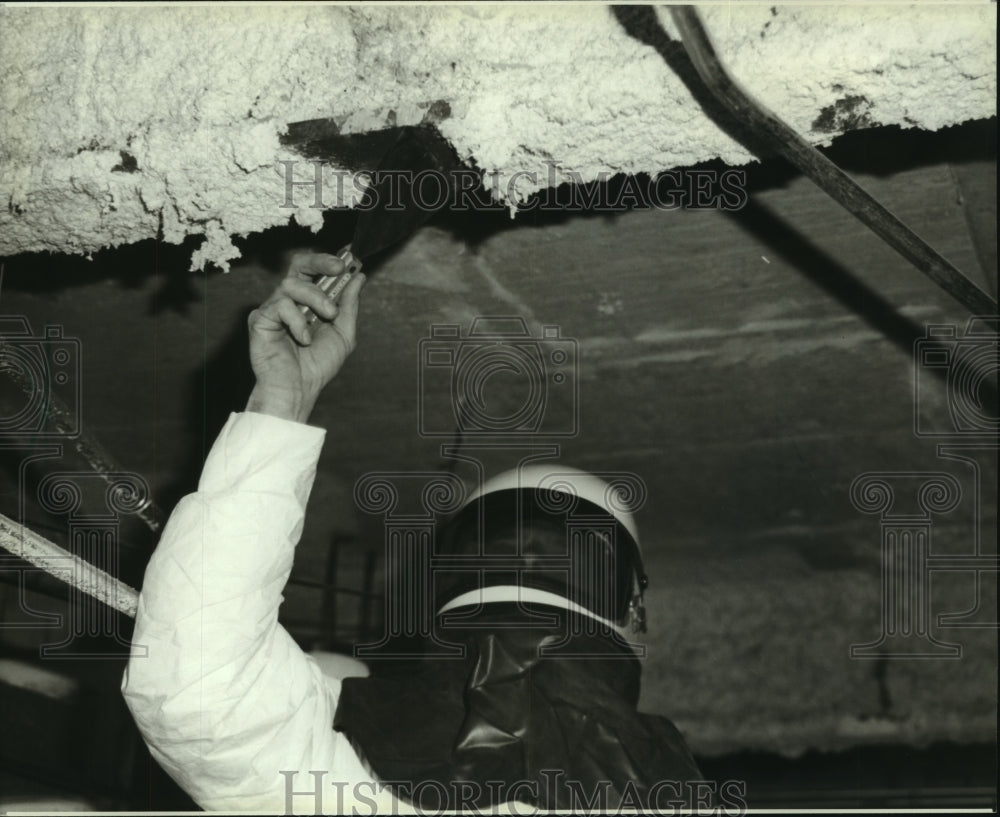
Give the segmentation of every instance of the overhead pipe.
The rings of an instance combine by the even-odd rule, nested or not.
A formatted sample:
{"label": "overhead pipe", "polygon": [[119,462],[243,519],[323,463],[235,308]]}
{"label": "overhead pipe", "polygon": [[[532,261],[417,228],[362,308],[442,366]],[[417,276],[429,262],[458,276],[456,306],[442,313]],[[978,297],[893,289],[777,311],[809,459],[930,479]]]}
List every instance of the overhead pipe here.
{"label": "overhead pipe", "polygon": [[0,512],[0,546],[26,562],[127,616],[134,618],[136,614],[139,594],[136,589],[15,521]]}
{"label": "overhead pipe", "polygon": [[[76,417],[68,405],[50,390],[43,396],[48,404],[45,419],[50,431],[65,436],[67,444],[72,446],[93,472],[110,485],[116,475],[125,471],[92,433],[77,428]],[[148,497],[133,513],[154,533],[160,533],[164,525],[165,513]],[[30,400],[36,398],[39,386],[16,366],[7,366],[5,372]],[[0,338],[0,355],[3,350],[3,340]]]}
{"label": "overhead pipe", "polygon": [[670,14],[680,32],[683,46],[701,80],[720,104],[757,136],[768,143],[823,190],[974,315],[997,315],[997,303],[946,259],[936,251],[782,119],[747,93],[729,73],[719,58],[695,6],[670,6]]}

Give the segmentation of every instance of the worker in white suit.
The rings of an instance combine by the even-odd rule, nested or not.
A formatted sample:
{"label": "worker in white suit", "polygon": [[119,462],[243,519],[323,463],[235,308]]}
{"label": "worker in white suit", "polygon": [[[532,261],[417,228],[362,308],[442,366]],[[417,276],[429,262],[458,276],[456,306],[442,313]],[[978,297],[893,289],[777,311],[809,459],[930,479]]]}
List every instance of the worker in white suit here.
{"label": "worker in white suit", "polygon": [[[257,381],[243,413],[231,415],[207,457],[197,492],[184,498],[175,509],[148,566],[138,606],[133,642],[146,648],[131,658],[123,680],[124,697],[154,758],[199,805],[208,810],[314,813],[379,813],[407,811],[388,791],[380,790],[342,734],[331,729],[340,689],[278,624],[278,614],[326,431],[306,424],[318,396],[354,349],[358,303],[365,276],[355,276],[335,303],[314,283],[319,274],[343,274],[343,264],[335,256],[298,255],[280,286],[249,318],[251,364]],[[301,307],[306,305],[321,319],[309,325]]]}
{"label": "worker in white suit", "polygon": [[[683,785],[700,777],[681,736],[668,720],[636,714],[639,669],[620,625],[636,610],[630,592],[622,603],[574,595],[544,575],[529,588],[496,581],[492,587],[470,587],[457,577],[436,598],[438,615],[466,608],[475,614],[472,626],[449,631],[450,641],[465,644],[465,660],[430,662],[378,677],[340,680],[326,675],[278,623],[278,614],[326,431],[306,424],[317,398],[353,350],[363,275],[354,276],[335,304],[315,283],[316,276],[345,273],[334,255],[298,255],[277,291],[249,317],[250,351],[256,382],[245,411],[231,416],[208,455],[197,491],[178,503],[148,566],[138,606],[133,642],[145,649],[134,651],[122,682],[124,697],[154,758],[199,805],[208,810],[280,813],[397,814],[451,808],[467,813],[530,813],[535,808],[647,806],[684,799]],[[510,486],[502,483],[479,491],[440,533],[458,552],[469,547],[474,514],[511,515]],[[632,559],[620,585],[641,592],[637,537],[630,515],[609,511],[596,500],[586,506],[619,532]],[[534,502],[530,511],[542,545],[564,525],[563,511]],[[569,630],[590,655],[583,661],[539,660],[543,644],[563,644]],[[558,610],[565,618],[547,628],[521,619],[530,610]],[[494,525],[502,547],[510,526]],[[309,324],[303,306],[319,318]],[[569,627],[580,620],[598,626]]]}

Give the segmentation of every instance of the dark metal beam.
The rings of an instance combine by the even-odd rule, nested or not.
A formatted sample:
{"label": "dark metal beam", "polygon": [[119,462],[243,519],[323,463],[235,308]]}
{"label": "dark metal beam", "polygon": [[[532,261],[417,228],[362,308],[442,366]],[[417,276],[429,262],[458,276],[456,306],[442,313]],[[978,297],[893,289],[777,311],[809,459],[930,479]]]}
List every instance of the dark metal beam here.
{"label": "dark metal beam", "polygon": [[719,58],[697,11],[694,6],[670,6],[671,15],[681,34],[683,46],[702,81],[725,109],[748,127],[750,131],[775,149],[823,190],[976,316],[997,314],[997,303],[818,150],[778,116],[754,99],[732,78]]}

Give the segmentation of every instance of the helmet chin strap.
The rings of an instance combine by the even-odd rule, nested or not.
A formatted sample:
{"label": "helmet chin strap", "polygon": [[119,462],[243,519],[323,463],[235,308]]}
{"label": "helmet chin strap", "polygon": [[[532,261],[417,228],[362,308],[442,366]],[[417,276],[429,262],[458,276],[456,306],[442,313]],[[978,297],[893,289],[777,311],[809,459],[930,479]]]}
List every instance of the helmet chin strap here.
{"label": "helmet chin strap", "polygon": [[630,629],[633,634],[643,633],[647,632],[646,619],[646,613],[644,603],[644,591],[648,585],[648,576],[643,572],[636,572],[634,576],[633,593],[628,606],[628,617]]}

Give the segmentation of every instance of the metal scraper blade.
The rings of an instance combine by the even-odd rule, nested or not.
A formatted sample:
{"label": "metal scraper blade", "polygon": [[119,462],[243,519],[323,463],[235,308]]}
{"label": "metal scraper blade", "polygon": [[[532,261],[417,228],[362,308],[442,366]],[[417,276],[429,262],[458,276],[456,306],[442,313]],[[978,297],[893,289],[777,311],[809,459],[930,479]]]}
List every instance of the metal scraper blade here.
{"label": "metal scraper blade", "polygon": [[324,162],[334,167],[355,172],[364,171],[370,172],[382,165],[382,160],[406,128],[395,127],[360,133],[342,134],[334,119],[313,119],[288,124],[288,132],[280,137],[280,143],[294,150],[307,159]]}
{"label": "metal scraper blade", "polygon": [[[335,301],[353,275],[361,271],[362,260],[406,238],[427,221],[440,206],[447,206],[454,192],[454,170],[463,166],[452,149],[433,124],[398,127],[362,134],[340,134],[334,120],[311,120],[292,124],[282,141],[309,158],[330,163],[339,168],[370,172],[370,167],[376,167],[366,193],[367,202],[360,211],[351,243],[336,253],[345,265],[345,274],[321,277],[316,284]],[[433,208],[420,199],[421,186],[413,182],[427,170],[436,173],[443,188],[444,199],[439,194]],[[311,323],[318,318],[308,307],[301,307]],[[372,160],[375,153],[379,154],[377,164]]]}
{"label": "metal scraper blade", "polygon": [[368,191],[372,206],[360,212],[351,244],[351,250],[357,258],[364,259],[410,236],[440,208],[442,200],[437,182],[425,182],[427,192],[435,197],[435,201],[421,200],[421,191],[425,186],[415,182],[422,174],[435,173],[445,192],[443,202],[446,207],[454,187],[451,171],[461,165],[450,146],[434,127],[414,126],[403,129],[385,155]]}

